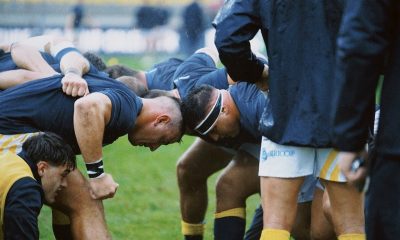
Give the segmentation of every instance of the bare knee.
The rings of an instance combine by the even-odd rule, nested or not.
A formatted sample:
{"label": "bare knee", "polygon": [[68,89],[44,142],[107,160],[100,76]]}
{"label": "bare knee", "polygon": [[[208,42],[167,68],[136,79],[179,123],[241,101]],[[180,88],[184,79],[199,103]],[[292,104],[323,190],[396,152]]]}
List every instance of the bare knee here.
{"label": "bare knee", "polygon": [[205,171],[198,168],[193,160],[186,158],[182,158],[178,161],[177,166],[177,175],[178,185],[181,191],[186,192],[192,192],[197,191],[202,188],[206,188],[207,184],[207,181],[208,177],[212,174],[210,174]]}

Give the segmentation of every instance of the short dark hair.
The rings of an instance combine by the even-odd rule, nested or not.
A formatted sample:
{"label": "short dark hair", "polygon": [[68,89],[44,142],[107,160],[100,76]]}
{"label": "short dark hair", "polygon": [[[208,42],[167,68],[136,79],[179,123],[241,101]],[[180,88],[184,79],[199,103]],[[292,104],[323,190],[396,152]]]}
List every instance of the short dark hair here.
{"label": "short dark hair", "polygon": [[135,76],[139,72],[135,70],[128,67],[124,65],[119,64],[115,64],[117,65],[114,65],[107,67],[104,71],[109,74],[110,78],[114,78],[115,79],[122,76]]}
{"label": "short dark hair", "polygon": [[72,149],[61,137],[56,134],[48,132],[43,132],[33,136],[29,138],[23,143],[22,148],[27,155],[35,164],[40,161],[44,161],[48,163],[53,166],[61,166],[66,165],[68,169],[72,170],[76,168],[76,158],[74,153]]}
{"label": "short dark hair", "polygon": [[134,92],[140,97],[142,97],[148,93],[148,89],[146,85],[145,85],[141,82],[135,77],[131,76],[122,76],[115,79],[120,82],[121,82]]}
{"label": "short dark hair", "polygon": [[169,91],[158,89],[152,89],[148,91],[143,97],[144,98],[154,98],[163,96],[170,97],[174,97],[173,94],[172,95]]}
{"label": "short dark hair", "polygon": [[90,63],[100,71],[104,71],[107,67],[105,63],[102,58],[93,52],[85,52],[83,55]]}
{"label": "short dark hair", "polygon": [[203,120],[207,113],[207,107],[211,99],[214,88],[208,85],[195,86],[182,100],[181,108],[183,120],[188,128],[192,131],[200,121]]}
{"label": "short dark hair", "polygon": [[[181,100],[173,96],[165,96],[167,98],[171,100],[172,100],[172,102],[178,110],[179,114],[182,115],[180,119],[181,120],[176,121],[176,124],[179,129],[180,135],[179,139],[181,139],[182,138],[184,133],[185,133],[185,125],[182,113],[181,106]],[[159,96],[162,97],[164,97],[163,96]]]}

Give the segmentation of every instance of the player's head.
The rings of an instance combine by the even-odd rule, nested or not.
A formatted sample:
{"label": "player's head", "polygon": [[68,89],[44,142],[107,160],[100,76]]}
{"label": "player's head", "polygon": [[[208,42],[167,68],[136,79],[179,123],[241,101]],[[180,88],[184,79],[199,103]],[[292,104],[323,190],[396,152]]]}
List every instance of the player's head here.
{"label": "player's head", "polygon": [[143,107],[133,130],[128,134],[128,138],[132,145],[144,146],[149,148],[153,151],[157,149],[159,146],[179,142],[182,137],[184,124],[183,123],[179,100],[173,97],[163,96],[149,99],[143,99]]}
{"label": "player's head", "polygon": [[105,72],[109,74],[110,78],[116,79],[122,76],[131,76],[135,77],[138,73],[139,72],[126,66],[119,64],[115,64],[117,65],[112,65],[106,68],[105,71]]}
{"label": "player's head", "polygon": [[237,113],[237,109],[235,104],[232,100],[228,91],[224,90],[220,90],[208,85],[203,85],[195,88],[182,100],[182,114],[185,122],[188,128],[194,131],[201,136],[206,136],[216,141],[225,138],[235,137],[240,132],[240,117]]}
{"label": "player's head", "polygon": [[66,177],[70,172],[76,168],[76,159],[71,147],[64,142],[62,138],[55,134],[46,132],[31,137],[24,142],[22,148],[26,155],[37,167],[37,173],[40,178],[45,197],[46,203],[53,203],[58,192],[67,186]]}
{"label": "player's head", "polygon": [[96,54],[92,52],[85,52],[83,55],[96,69],[100,71],[104,71],[107,67],[105,63],[101,57]]}
{"label": "player's head", "polygon": [[125,84],[128,88],[135,92],[136,94],[137,95],[141,97],[145,96],[149,91],[146,85],[141,82],[140,80],[135,77],[131,76],[122,76],[115,79]]}

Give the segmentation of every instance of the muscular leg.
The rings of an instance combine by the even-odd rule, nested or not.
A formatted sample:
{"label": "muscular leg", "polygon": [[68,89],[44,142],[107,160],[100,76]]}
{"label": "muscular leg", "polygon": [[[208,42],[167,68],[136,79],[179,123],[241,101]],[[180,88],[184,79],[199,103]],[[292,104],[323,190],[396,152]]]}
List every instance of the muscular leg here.
{"label": "muscular leg", "polygon": [[214,173],[226,166],[231,159],[232,155],[215,146],[211,145],[200,139],[197,139],[192,145],[180,158],[177,165],[177,176],[180,193],[180,202],[182,219],[185,223],[196,224],[201,223],[204,219],[208,201],[207,196],[207,178]]}
{"label": "muscular leg", "polygon": [[345,183],[341,183],[332,181],[324,181],[325,188],[328,194],[331,207],[331,214],[335,232],[338,236],[346,234],[364,234],[364,214],[363,199],[362,194],[358,192],[356,188]]}
{"label": "muscular leg", "polygon": [[229,165],[224,170],[217,181],[216,190],[216,195],[217,199],[216,206],[216,211],[221,212],[230,209],[240,207],[245,207],[246,199],[250,196],[260,191],[260,184],[258,174],[258,160],[247,153],[240,150],[233,158]]}
{"label": "muscular leg", "polygon": [[332,240],[336,239],[336,236],[332,226],[331,212],[330,203],[326,192],[317,187],[314,193],[314,198],[312,204],[311,230],[311,235],[313,240]]}
{"label": "muscular leg", "polygon": [[291,235],[297,240],[309,240],[310,238],[311,212],[311,202],[306,202],[302,203],[298,203],[296,217],[291,231]]}
{"label": "muscular leg", "polygon": [[245,213],[246,199],[255,193],[259,192],[258,160],[247,153],[240,150],[234,157],[230,164],[226,167],[217,182],[216,191],[217,198],[214,231],[215,239],[227,239],[231,240],[238,239],[243,239],[245,228]]}
{"label": "muscular leg", "polygon": [[80,172],[76,169],[68,175],[67,179],[68,187],[63,190],[58,195],[56,199],[56,203],[52,206],[68,215],[70,219],[72,235],[74,239],[110,239],[105,220],[104,211],[102,201],[92,199],[89,193],[88,182]]}
{"label": "muscular leg", "polygon": [[[304,177],[292,178],[261,177],[261,186],[262,204],[264,212],[263,220],[264,224],[263,237],[269,237],[268,235],[279,236],[275,238],[283,239],[291,230],[296,217],[297,207],[297,197],[301,186],[304,181]],[[264,231],[266,231],[266,235],[264,235]]]}
{"label": "muscular leg", "polygon": [[[292,230],[291,235],[297,240],[306,240],[310,239],[311,204],[311,202],[306,202],[302,203],[298,203],[296,219]],[[261,206],[256,209],[255,214],[250,227],[246,232],[244,240],[259,240],[260,238],[263,227],[263,211]]]}

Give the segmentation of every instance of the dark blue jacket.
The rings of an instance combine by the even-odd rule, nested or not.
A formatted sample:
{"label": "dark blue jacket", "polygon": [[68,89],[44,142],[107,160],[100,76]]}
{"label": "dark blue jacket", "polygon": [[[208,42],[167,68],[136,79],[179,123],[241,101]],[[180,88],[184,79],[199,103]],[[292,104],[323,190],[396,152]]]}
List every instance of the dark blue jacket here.
{"label": "dark blue jacket", "polygon": [[267,48],[269,60],[269,66],[270,104],[262,119],[261,130],[264,136],[279,144],[318,147],[330,147],[332,143],[330,113],[331,101],[334,84],[335,42],[340,23],[343,6],[342,2],[338,0],[304,0],[300,1],[284,0],[248,0],[244,1],[233,0],[227,1],[215,21],[216,27],[216,37],[215,42],[222,60],[232,78],[252,82],[256,81],[261,75],[263,66],[251,52],[249,40],[253,38],[259,29],[261,31]]}
{"label": "dark blue jacket", "polygon": [[368,128],[374,117],[375,90],[377,85],[380,73],[384,72],[384,81],[381,96],[381,112],[376,140],[377,154],[388,156],[400,156],[400,126],[399,122],[400,118],[400,20],[400,2],[396,0],[350,0],[346,8],[340,33],[337,43],[337,52],[336,83],[338,87],[338,93],[335,98],[334,127],[334,143],[340,149],[346,151],[357,151],[363,148],[367,138]]}

